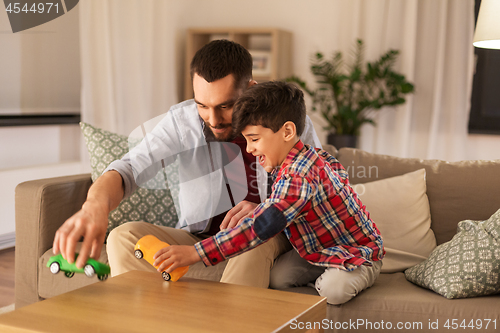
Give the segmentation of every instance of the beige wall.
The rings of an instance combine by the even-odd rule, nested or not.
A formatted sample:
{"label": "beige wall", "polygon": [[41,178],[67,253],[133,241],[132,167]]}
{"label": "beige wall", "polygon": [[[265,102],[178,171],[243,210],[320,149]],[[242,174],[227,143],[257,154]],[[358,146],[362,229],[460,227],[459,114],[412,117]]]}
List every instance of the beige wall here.
{"label": "beige wall", "polygon": [[[57,19],[35,28],[13,34],[2,3],[0,13],[0,114],[57,113],[80,112],[80,64],[78,7]],[[83,168],[80,163],[80,133],[78,125],[51,126],[0,127],[0,193],[0,244],[9,244],[15,228],[14,215],[14,195],[15,187],[18,183],[29,180],[86,172],[89,168]]]}
{"label": "beige wall", "polygon": [[[53,21],[28,31],[15,34],[9,33],[10,28],[5,11],[0,10],[0,73],[0,113],[55,111],[78,111],[80,106],[79,40],[78,25],[78,6],[67,14]],[[185,30],[190,27],[223,26],[252,27],[259,26],[276,27],[293,32],[293,67],[296,74],[310,81],[309,61],[312,54],[320,50],[327,54],[335,50],[352,44],[353,39],[341,30],[336,31],[333,22],[340,19],[342,14],[334,9],[333,0],[272,0],[237,1],[231,0],[173,0],[168,2],[168,12],[164,13],[169,27],[176,36],[174,45],[170,45],[176,61],[177,69],[168,85],[183,86],[182,69],[184,65]],[[26,142],[17,144],[9,141],[9,154],[30,155],[29,142],[37,141],[38,146],[44,137],[52,143],[44,146],[54,150],[46,155],[51,159],[43,164],[67,161],[80,146],[77,142],[78,130],[68,130],[55,129],[49,134],[40,133],[48,129],[28,131],[24,134],[20,128],[16,135],[22,135]],[[500,136],[469,135],[468,145],[463,148],[467,151],[467,159],[500,159]],[[322,130],[322,119],[316,114],[310,112],[321,140],[325,142],[325,134]],[[6,140],[14,135],[1,135],[0,148],[6,149]],[[10,212],[7,231],[13,228],[12,214]],[[13,180],[12,169],[8,169],[4,175]],[[30,177],[36,176],[36,168],[30,168]],[[362,29],[370,29],[367,23]],[[28,174],[20,170],[18,175]],[[72,134],[74,139],[67,140]],[[183,92],[179,88],[179,97]],[[28,164],[37,163],[31,160]]]}
{"label": "beige wall", "polygon": [[[79,95],[80,91],[78,13],[78,6],[62,17],[38,27],[16,34],[0,33],[0,113],[58,111],[78,111],[80,106]],[[334,1],[329,0],[303,1],[278,0],[270,1],[257,0],[249,2],[226,0],[201,1],[197,0],[185,0],[183,1],[168,1],[168,12],[164,13],[169,27],[177,37],[172,49],[177,63],[177,72],[172,74],[172,81],[167,84],[182,86],[183,80],[182,69],[184,65],[185,30],[190,27],[221,26],[239,26],[243,27],[264,26],[277,27],[291,31],[293,35],[293,67],[296,74],[312,82],[312,77],[309,72],[309,61],[312,54],[320,50],[327,54],[337,49],[352,44],[352,38],[341,31],[335,31],[335,21],[341,19],[341,13],[335,11]],[[468,159],[479,159],[500,158],[495,148],[500,144],[500,136],[482,135],[470,135],[466,149]],[[315,123],[321,139],[324,141],[325,134],[322,130],[322,120],[316,113],[309,113]],[[10,28],[5,11],[0,11],[0,31],[8,32]],[[67,151],[71,150],[66,147],[59,150]],[[179,88],[179,101],[182,92]]]}
{"label": "beige wall", "polygon": [[[241,27],[252,27],[257,26],[276,27],[291,31],[293,35],[293,65],[294,73],[304,78],[309,82],[313,82],[313,78],[309,71],[309,65],[311,57],[316,51],[321,51],[325,54],[329,54],[338,49],[348,49],[355,39],[341,30],[336,30],[334,22],[342,19],[342,13],[335,9],[340,4],[348,2],[340,0],[318,0],[310,1],[288,0],[269,0],[240,1],[224,0],[212,1],[184,0],[171,2],[170,10],[165,16],[170,22],[172,29],[176,29],[179,37],[176,44],[178,55],[178,69],[183,67],[184,42],[185,30],[190,27],[234,26]],[[500,135],[468,135],[467,145],[462,148],[466,151],[466,159],[500,159]],[[309,116],[314,120],[316,130],[322,142],[326,142],[326,133],[322,130],[323,120],[318,114],[310,112]],[[360,26],[359,31],[360,35],[371,36],[370,23],[351,22],[351,24]],[[377,56],[370,54],[369,39],[365,39],[366,57]],[[178,82],[182,88],[182,74],[177,72]],[[346,31],[351,31],[350,27],[346,26]]]}
{"label": "beige wall", "polygon": [[56,19],[40,26],[24,31],[12,34],[6,11],[0,10],[0,78],[0,114],[13,113],[39,113],[80,112],[80,59],[79,54],[78,7]]}
{"label": "beige wall", "polygon": [[[6,12],[0,9],[0,114],[80,113],[80,76],[79,19],[78,6],[61,17],[40,26],[13,34]],[[58,126],[0,127],[0,170],[64,162],[70,160],[80,160],[80,148],[78,128],[67,126]]]}

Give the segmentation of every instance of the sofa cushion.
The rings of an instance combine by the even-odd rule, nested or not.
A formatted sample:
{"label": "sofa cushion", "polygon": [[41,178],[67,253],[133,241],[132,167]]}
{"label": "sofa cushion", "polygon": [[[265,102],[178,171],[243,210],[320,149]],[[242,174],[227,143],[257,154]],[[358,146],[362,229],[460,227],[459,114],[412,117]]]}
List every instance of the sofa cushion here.
{"label": "sofa cushion", "polygon": [[[321,321],[325,332],[389,332],[393,331],[418,332],[449,332],[454,330],[473,331],[470,327],[471,320],[475,330],[482,332],[497,332],[500,319],[498,309],[499,296],[487,296],[479,298],[449,300],[431,291],[415,285],[406,280],[403,272],[388,274],[380,274],[373,286],[363,291],[354,298],[341,305],[328,305],[326,319]],[[317,295],[316,289],[308,287],[287,288],[285,291]],[[464,321],[467,329],[458,326]]]}
{"label": "sofa cushion", "polygon": [[[499,322],[498,304],[500,297],[496,296],[487,296],[479,298],[449,300],[431,291],[412,284],[405,279],[404,273],[399,272],[390,274],[380,274],[374,285],[344,304],[337,306],[328,305],[327,310],[327,318],[335,325],[344,325],[344,329],[331,330],[337,332],[398,332],[402,331],[409,332],[439,332],[462,331],[498,332]],[[472,321],[476,329],[451,329],[452,325],[458,322],[459,326],[464,320],[466,327]],[[449,325],[450,329],[446,328],[445,324]],[[496,324],[492,321],[496,319]]]}
{"label": "sofa cushion", "polygon": [[400,175],[423,168],[426,168],[427,188],[427,195],[429,200],[431,215],[431,227],[436,235],[437,245],[448,241],[455,235],[458,222],[468,219],[477,220],[487,220],[498,208],[498,200],[493,199],[500,197],[500,160],[448,162],[437,160],[424,160],[413,158],[400,158],[391,156],[374,154],[351,148],[341,148],[338,153],[337,158],[347,170],[352,184],[363,183]]}
{"label": "sofa cushion", "polygon": [[[165,183],[160,172],[156,178],[147,183],[145,188],[139,188],[130,196],[122,201],[118,207],[109,214],[108,233],[114,228],[128,221],[143,221],[159,225],[174,227],[178,220],[174,200],[169,189],[153,189],[158,187],[148,183],[159,182]],[[97,128],[82,122],[80,124],[90,156],[92,181],[95,181],[102,173],[109,164],[115,160],[119,159],[129,151],[129,143],[127,137],[116,134]],[[176,164],[165,167],[167,173],[178,174],[175,172]]]}
{"label": "sofa cushion", "polygon": [[406,279],[423,287],[428,288],[448,298],[462,298],[489,295],[500,293],[500,209],[491,218],[485,221],[464,220],[458,224],[458,232],[451,241],[442,244],[433,251],[427,260],[405,271]]}
{"label": "sofa cushion", "polygon": [[[459,330],[463,331],[498,332],[500,317],[498,311],[499,296],[487,296],[479,298],[449,300],[431,291],[415,285],[406,280],[403,272],[388,274],[380,274],[373,286],[365,290],[349,301],[341,305],[328,305],[326,319],[319,321],[326,332],[354,332],[389,332],[393,331],[418,332],[447,332]],[[317,295],[316,289],[310,287],[287,288],[286,291]],[[465,322],[466,330],[458,326]],[[469,329],[473,325],[475,330]]]}
{"label": "sofa cushion", "polygon": [[436,240],[433,232],[430,228],[431,223],[429,203],[426,193],[425,168],[403,175],[352,186],[368,210],[372,219],[380,231],[383,238],[386,255],[383,261],[382,273],[402,271],[425,260],[436,246]]}

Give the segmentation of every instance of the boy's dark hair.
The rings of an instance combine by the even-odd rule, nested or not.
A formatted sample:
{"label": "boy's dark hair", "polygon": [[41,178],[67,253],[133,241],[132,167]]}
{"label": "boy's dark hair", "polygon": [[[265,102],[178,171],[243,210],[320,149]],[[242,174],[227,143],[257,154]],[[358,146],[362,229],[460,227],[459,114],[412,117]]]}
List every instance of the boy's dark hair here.
{"label": "boy's dark hair", "polygon": [[213,82],[223,78],[232,73],[235,80],[235,88],[245,88],[247,83],[251,80],[253,63],[250,53],[241,45],[231,41],[225,40],[215,40],[207,44],[197,51],[192,60],[190,66],[191,79],[193,79],[195,73],[202,77],[208,82]]}
{"label": "boy's dark hair", "polygon": [[285,122],[290,121],[294,123],[299,136],[302,134],[305,126],[306,112],[303,93],[298,87],[293,84],[279,81],[270,81],[263,83],[254,85],[243,92],[233,107],[232,126],[235,135],[239,135],[244,128],[249,125],[260,125],[264,127],[269,128],[275,133],[281,129]]}

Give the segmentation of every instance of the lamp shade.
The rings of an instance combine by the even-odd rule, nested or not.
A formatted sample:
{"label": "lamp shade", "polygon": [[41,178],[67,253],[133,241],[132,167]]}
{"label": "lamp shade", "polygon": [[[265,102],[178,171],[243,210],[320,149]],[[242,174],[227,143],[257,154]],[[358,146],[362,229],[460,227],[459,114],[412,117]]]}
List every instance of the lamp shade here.
{"label": "lamp shade", "polygon": [[492,49],[500,49],[500,0],[482,0],[476,25],[476,28],[473,40],[473,45],[476,47]]}

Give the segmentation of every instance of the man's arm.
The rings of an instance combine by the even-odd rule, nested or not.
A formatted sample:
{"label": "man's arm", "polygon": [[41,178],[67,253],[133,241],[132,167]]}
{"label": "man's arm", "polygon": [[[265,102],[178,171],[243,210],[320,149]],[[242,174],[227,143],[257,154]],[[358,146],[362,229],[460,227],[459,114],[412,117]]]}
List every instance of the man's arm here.
{"label": "man's arm", "polygon": [[117,207],[123,198],[124,192],[122,177],[117,171],[109,171],[100,176],[90,188],[86,199],[80,211],[75,214],[63,223],[63,225],[57,230],[53,244],[53,250],[54,254],[61,253],[64,258],[70,263],[74,262],[75,252],[77,242],[83,237],[83,243],[76,264],[77,267],[82,268],[90,255],[93,259],[98,259],[105,239],[108,222],[108,216],[111,211]]}
{"label": "man's arm", "polygon": [[150,133],[140,132],[145,138],[122,158],[110,164],[90,188],[86,200],[81,209],[63,224],[56,233],[53,245],[53,250],[55,254],[60,252],[67,261],[73,262],[77,242],[84,236],[82,248],[76,263],[77,267],[82,267],[90,255],[94,259],[99,257],[106,235],[108,224],[108,216],[111,211],[116,208],[124,197],[128,197],[137,187],[139,183],[155,176],[158,170],[162,167],[161,162],[165,164],[171,163],[182,149],[179,133],[172,113],[172,109],[183,107],[180,103],[166,113],[147,122],[140,128],[153,128]]}

